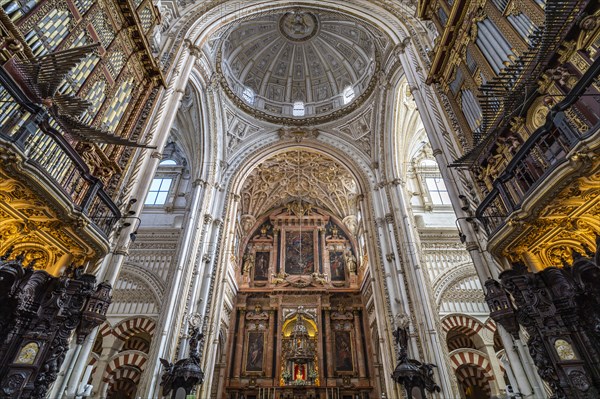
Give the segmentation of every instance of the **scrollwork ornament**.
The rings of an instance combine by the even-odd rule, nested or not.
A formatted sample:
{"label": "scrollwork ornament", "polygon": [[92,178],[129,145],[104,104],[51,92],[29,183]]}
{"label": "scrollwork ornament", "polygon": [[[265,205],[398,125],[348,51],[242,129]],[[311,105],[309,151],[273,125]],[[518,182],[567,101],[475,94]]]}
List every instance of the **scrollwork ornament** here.
{"label": "scrollwork ornament", "polygon": [[2,392],[8,396],[8,397],[12,397],[15,393],[19,391],[22,385],[25,380],[25,376],[21,374],[12,374],[7,380],[5,384],[2,389]]}
{"label": "scrollwork ornament", "polygon": [[569,377],[573,386],[574,386],[579,390],[583,392],[585,392],[589,390],[590,386],[590,382],[586,376],[583,372],[578,370],[574,370],[569,373]]}

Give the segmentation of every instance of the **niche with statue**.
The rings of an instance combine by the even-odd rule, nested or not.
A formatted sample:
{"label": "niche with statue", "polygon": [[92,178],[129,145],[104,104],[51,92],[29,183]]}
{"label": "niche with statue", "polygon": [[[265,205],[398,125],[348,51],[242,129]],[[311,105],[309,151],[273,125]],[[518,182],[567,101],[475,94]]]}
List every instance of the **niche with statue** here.
{"label": "niche with statue", "polygon": [[282,365],[280,381],[280,385],[285,386],[319,386],[317,355],[317,326],[314,312],[307,311],[301,306],[293,313],[288,315],[283,325],[282,338]]}

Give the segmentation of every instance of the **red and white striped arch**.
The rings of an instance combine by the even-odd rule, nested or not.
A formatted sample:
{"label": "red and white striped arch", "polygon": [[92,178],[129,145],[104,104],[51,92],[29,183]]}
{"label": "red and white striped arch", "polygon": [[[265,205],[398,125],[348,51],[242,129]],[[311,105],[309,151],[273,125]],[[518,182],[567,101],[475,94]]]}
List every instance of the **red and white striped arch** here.
{"label": "red and white striped arch", "polygon": [[134,367],[127,366],[123,366],[113,371],[111,381],[115,381],[121,379],[128,379],[132,381],[137,385],[141,379],[142,370]]}
{"label": "red and white striped arch", "polygon": [[482,353],[476,350],[472,349],[460,349],[450,353],[450,359],[452,367],[455,372],[460,367],[464,365],[472,365],[480,368],[483,370],[486,377],[490,382],[495,379],[492,368],[488,358]]}
{"label": "red and white striped arch", "polygon": [[145,353],[137,351],[125,351],[117,354],[108,364],[104,373],[103,381],[108,382],[111,380],[111,375],[115,373],[120,367],[126,366],[136,368],[142,371],[144,370],[145,363],[147,362],[147,356]]}
{"label": "red and white striped arch", "polygon": [[471,317],[461,314],[451,314],[443,318],[441,323],[443,330],[447,333],[452,330],[458,331],[468,336],[476,334],[484,327],[482,323],[475,319]]}
{"label": "red and white striped arch", "polygon": [[137,386],[135,382],[129,379],[125,378],[121,378],[113,381],[109,384],[108,393],[108,397],[111,397],[117,393],[125,394],[125,397],[130,397],[130,398],[134,397],[137,390]]}
{"label": "red and white striped arch", "polygon": [[466,391],[468,387],[476,386],[480,388],[487,396],[487,397],[491,397],[491,393],[490,380],[486,376],[484,370],[477,366],[469,364],[459,367],[455,372],[457,380],[464,390]]}
{"label": "red and white striped arch", "polygon": [[107,322],[106,322],[102,324],[99,331],[99,335],[102,337],[105,337],[111,334],[112,334],[112,329],[109,323]]}
{"label": "red and white striped arch", "polygon": [[115,336],[124,341],[125,341],[130,337],[138,333],[143,332],[147,333],[148,335],[152,336],[156,326],[155,320],[145,317],[136,317],[134,318],[126,319],[119,323],[112,331]]}

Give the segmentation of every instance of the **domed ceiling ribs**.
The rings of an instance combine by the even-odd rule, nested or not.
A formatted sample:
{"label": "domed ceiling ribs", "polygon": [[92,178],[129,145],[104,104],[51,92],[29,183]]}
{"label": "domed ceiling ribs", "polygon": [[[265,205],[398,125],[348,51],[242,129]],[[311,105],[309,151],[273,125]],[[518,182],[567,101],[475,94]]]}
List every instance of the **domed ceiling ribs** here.
{"label": "domed ceiling ribs", "polygon": [[253,170],[244,183],[241,195],[242,199],[242,215],[253,215],[256,219],[271,209],[285,204],[296,199],[301,199],[314,205],[328,210],[341,219],[356,214],[356,199],[358,194],[358,186],[352,175],[341,165],[333,159],[323,155],[301,150],[294,150],[276,155],[264,161]]}
{"label": "domed ceiling ribs", "polygon": [[[249,19],[238,24],[226,34],[216,66],[223,73],[225,90],[248,108],[276,117],[289,117],[303,119],[325,115],[348,106],[365,94],[369,94],[372,89],[378,56],[375,35],[358,21],[344,15],[320,11],[316,13],[306,10],[295,10],[290,12],[263,15]],[[305,108],[301,115],[293,114],[294,102],[302,102]],[[343,95],[347,87],[352,89],[352,96]]]}

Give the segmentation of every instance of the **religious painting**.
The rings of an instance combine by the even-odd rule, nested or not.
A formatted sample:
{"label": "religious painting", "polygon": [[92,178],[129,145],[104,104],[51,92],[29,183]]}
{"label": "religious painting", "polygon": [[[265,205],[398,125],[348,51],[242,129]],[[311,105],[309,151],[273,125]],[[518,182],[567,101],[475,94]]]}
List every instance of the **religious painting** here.
{"label": "religious painting", "polygon": [[335,370],[343,372],[346,371],[353,372],[353,363],[352,352],[351,335],[349,331],[334,331],[334,343],[335,347],[334,356],[335,366]]}
{"label": "religious painting", "polygon": [[268,281],[269,269],[270,252],[266,251],[257,251],[255,254],[255,262],[254,281]]}
{"label": "religious painting", "polygon": [[259,332],[253,331],[248,333],[247,338],[247,344],[246,363],[245,372],[260,372],[263,370],[264,346],[264,332]]}
{"label": "religious painting", "polygon": [[330,251],[329,253],[330,273],[332,281],[345,281],[344,258],[344,253],[340,251]]}
{"label": "religious painting", "polygon": [[303,275],[312,274],[315,270],[314,247],[314,231],[303,231],[287,230],[285,237],[285,272],[290,275]]}

